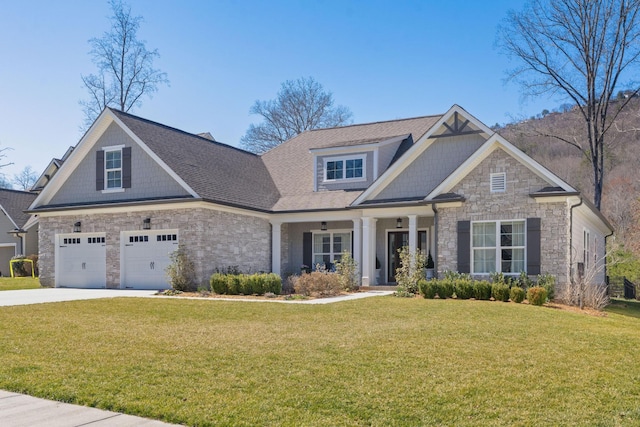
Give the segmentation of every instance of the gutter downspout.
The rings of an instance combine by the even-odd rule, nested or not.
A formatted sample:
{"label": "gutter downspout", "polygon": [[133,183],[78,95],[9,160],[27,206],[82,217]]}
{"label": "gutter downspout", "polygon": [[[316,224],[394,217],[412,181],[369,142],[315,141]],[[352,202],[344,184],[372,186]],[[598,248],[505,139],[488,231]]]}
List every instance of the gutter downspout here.
{"label": "gutter downspout", "polygon": [[[575,285],[573,269],[572,264],[573,240],[573,209],[583,205],[583,200],[581,196],[579,203],[570,206],[570,238],[569,242],[570,258],[570,281],[571,285]],[[582,310],[582,296],[580,293],[580,298],[579,305]]]}
{"label": "gutter downspout", "polygon": [[438,222],[438,211],[435,203],[432,204],[432,209],[434,213],[434,227],[435,255],[436,255],[434,261],[434,274],[435,278],[438,278]]}
{"label": "gutter downspout", "polygon": [[605,246],[604,267],[604,272],[605,282],[607,286],[608,291],[609,283],[607,271],[608,269],[607,256],[607,238],[613,236],[614,232],[615,231],[611,231],[611,233],[605,236],[604,239]]}

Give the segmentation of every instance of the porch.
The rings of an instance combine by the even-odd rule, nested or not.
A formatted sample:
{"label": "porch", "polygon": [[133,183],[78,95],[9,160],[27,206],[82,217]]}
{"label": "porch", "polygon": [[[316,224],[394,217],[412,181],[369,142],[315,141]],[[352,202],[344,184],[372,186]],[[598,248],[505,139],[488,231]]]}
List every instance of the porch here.
{"label": "porch", "polygon": [[289,217],[280,221],[272,221],[272,271],[283,276],[300,273],[301,269],[313,269],[318,264],[323,265],[330,269],[341,257],[344,250],[350,251],[359,268],[363,287],[381,285],[395,285],[395,271],[400,263],[398,249],[406,245],[413,251],[420,249],[427,253],[431,252],[433,259],[437,260],[437,251],[435,227],[435,215],[430,205],[399,208],[373,209],[358,212],[354,211],[317,213]]}

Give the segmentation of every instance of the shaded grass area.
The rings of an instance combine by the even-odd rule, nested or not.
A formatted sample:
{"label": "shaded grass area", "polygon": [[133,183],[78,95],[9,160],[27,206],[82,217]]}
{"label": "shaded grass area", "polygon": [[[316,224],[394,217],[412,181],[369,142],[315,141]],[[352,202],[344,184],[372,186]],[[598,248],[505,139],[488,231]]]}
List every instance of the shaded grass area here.
{"label": "shaded grass area", "polygon": [[614,314],[602,318],[518,304],[471,301],[410,299],[378,297],[364,300],[319,306],[184,300],[112,299],[1,308],[0,313],[0,388],[43,397],[191,425],[351,425],[374,426],[405,425],[640,425],[639,320]]}
{"label": "shaded grass area", "polygon": [[637,318],[640,318],[640,301],[636,300],[627,300],[620,298],[612,298],[609,305],[604,310],[610,313],[614,313]]}
{"label": "shaded grass area", "polygon": [[10,278],[12,277],[0,277],[0,291],[9,290],[34,289],[41,288],[40,283],[38,278],[26,277]]}

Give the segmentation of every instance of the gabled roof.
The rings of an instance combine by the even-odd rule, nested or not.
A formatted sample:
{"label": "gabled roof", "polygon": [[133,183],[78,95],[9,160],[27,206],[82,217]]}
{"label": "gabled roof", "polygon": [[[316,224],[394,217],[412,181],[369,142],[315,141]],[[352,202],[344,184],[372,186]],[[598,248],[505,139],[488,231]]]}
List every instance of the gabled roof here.
{"label": "gabled roof", "polygon": [[24,212],[35,199],[37,195],[33,193],[15,190],[5,189],[0,189],[0,205],[17,228],[23,228],[29,219],[31,215]]}
{"label": "gabled roof", "polygon": [[361,193],[358,191],[330,191],[331,195],[314,192],[313,157],[311,150],[344,146],[356,147],[362,144],[381,142],[403,135],[412,135],[413,140],[418,140],[440,119],[441,115],[412,118],[306,131],[263,154],[262,159],[281,195],[281,200],[274,207],[274,211],[289,210],[303,210],[327,208],[345,208]]}
{"label": "gabled roof", "polygon": [[260,157],[252,153],[196,135],[115,110],[110,111],[145,144],[174,172],[179,176],[203,199],[224,204],[260,210],[269,210],[278,201],[279,193]]}

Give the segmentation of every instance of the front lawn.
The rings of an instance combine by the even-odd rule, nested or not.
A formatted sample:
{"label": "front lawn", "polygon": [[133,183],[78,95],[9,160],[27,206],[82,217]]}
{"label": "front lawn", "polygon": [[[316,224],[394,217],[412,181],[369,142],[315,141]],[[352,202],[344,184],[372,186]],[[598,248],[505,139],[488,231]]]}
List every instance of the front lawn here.
{"label": "front lawn", "polygon": [[15,278],[7,277],[0,277],[0,291],[9,290],[34,289],[41,288],[40,283],[38,278],[26,277],[19,277]]}
{"label": "front lawn", "polygon": [[124,298],[1,308],[0,313],[0,389],[191,425],[357,425],[376,426],[399,425],[640,425],[640,319],[611,313],[604,317],[511,303],[378,297],[320,306],[213,301]]}

